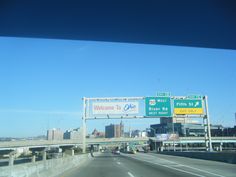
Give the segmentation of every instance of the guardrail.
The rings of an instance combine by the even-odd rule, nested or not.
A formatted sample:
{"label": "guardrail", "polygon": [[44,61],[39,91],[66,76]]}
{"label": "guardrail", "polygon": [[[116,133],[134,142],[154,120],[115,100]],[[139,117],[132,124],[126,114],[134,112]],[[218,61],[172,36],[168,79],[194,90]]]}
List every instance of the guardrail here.
{"label": "guardrail", "polygon": [[236,153],[234,152],[191,152],[186,152],[168,151],[164,151],[162,152],[158,152],[161,154],[177,156],[187,157],[199,159],[210,160],[224,162],[229,163],[236,164]]}
{"label": "guardrail", "polygon": [[[162,141],[164,144],[176,142],[177,143],[205,143],[205,138],[203,137],[180,137],[179,139],[173,140],[166,140]],[[236,137],[212,137],[212,143],[236,143]]]}
{"label": "guardrail", "polygon": [[14,141],[0,142],[0,148],[5,149],[11,148],[26,147],[30,147],[32,148],[37,147],[41,147],[57,145],[65,145],[63,146],[70,145],[70,146],[73,145],[81,144],[80,140],[52,140],[54,141],[48,140],[23,140],[21,141]]}
{"label": "guardrail", "polygon": [[83,164],[87,160],[90,158],[88,154],[84,154],[80,155],[72,156],[62,157],[64,158],[45,160],[36,162],[20,164],[12,166],[8,166],[0,167],[0,177],[26,177],[24,176],[31,177],[36,177],[34,176],[41,177],[45,177],[45,176],[49,177],[58,175],[76,166]]}
{"label": "guardrail", "polygon": [[[206,147],[182,147],[166,146],[168,147],[164,147],[163,151],[178,151],[182,152],[186,151],[184,152],[189,151],[205,151],[206,149]],[[221,151],[235,151],[236,153],[236,148],[232,147],[222,147]],[[217,147],[212,148],[216,151],[220,151],[218,147],[218,150]]]}

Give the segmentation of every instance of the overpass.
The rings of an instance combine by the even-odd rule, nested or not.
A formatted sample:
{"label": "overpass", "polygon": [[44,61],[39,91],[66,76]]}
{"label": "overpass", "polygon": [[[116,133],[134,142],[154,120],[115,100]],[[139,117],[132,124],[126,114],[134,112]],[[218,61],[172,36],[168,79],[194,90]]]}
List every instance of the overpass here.
{"label": "overpass", "polygon": [[[57,147],[61,147],[65,146],[69,147],[69,151],[66,152],[67,156],[57,159],[53,159],[47,160],[45,150],[42,155],[42,160],[36,161],[36,156],[34,155],[28,159],[29,163],[24,163],[17,165],[13,162],[18,160],[10,155],[8,159],[4,159],[6,165],[3,167],[1,167],[0,174],[11,174],[14,172],[15,176],[19,176],[16,174],[26,174],[30,176],[35,176],[35,174],[41,174],[41,176],[49,176],[57,172],[62,173],[69,169],[72,170],[72,167],[77,167],[76,170],[83,162],[83,158],[87,158],[87,154],[79,155],[75,155],[74,150],[70,148],[74,146],[82,145],[81,140],[68,140],[56,141],[40,140],[42,141],[34,140],[29,141],[22,141],[0,142],[0,150],[14,150],[21,147],[38,148]],[[146,169],[146,166],[150,166],[150,164],[156,161],[157,159],[158,163],[163,161],[164,158],[169,158],[163,162],[173,164],[170,159],[174,161],[178,160],[178,157],[172,156],[163,156],[162,153],[182,153],[179,155],[186,155],[187,152],[180,152],[166,151],[159,154],[150,153],[142,153],[134,155],[124,154],[122,156],[130,156],[130,158],[135,158],[135,163],[138,159],[139,162],[142,158],[144,161],[136,169],[142,168],[144,163],[147,164],[143,170],[146,170],[146,175],[150,176],[148,172],[151,169]],[[87,144],[107,144],[107,145],[119,143],[134,142],[146,142],[150,140],[155,141],[161,142],[165,144],[170,144],[174,142],[169,140],[165,141],[159,141],[155,138],[113,138],[109,139],[105,138],[87,138]],[[212,160],[222,161],[230,163],[235,163],[234,157],[236,153],[220,152],[215,153],[201,152],[189,152],[189,154],[193,154],[197,155],[196,159],[200,155],[209,157],[211,161]],[[98,171],[94,171],[94,174],[98,173],[102,170],[104,172],[108,170],[113,170],[117,168],[109,169],[110,163],[114,163],[109,161],[109,159],[115,159],[120,156],[111,156],[111,154],[104,154],[98,158],[95,157],[94,161],[98,161],[101,167],[97,169]],[[204,143],[204,137],[182,137],[174,143]],[[236,143],[236,137],[213,137],[212,140],[213,144],[221,142],[228,143]],[[119,167],[122,162],[126,166],[128,166],[134,162],[130,161],[122,161],[123,157],[120,158],[119,161],[115,162]],[[200,160],[193,159],[185,164],[192,165],[196,164]],[[90,165],[84,165],[88,170],[93,172]],[[206,161],[206,164],[211,163],[215,163],[219,166],[219,162]],[[153,176],[157,175],[156,174],[161,168],[157,170],[153,170]],[[166,176],[169,170],[168,170],[160,176]],[[85,177],[86,176],[92,176],[86,173]],[[189,161],[186,157],[184,161]],[[76,177],[79,172],[76,171]],[[163,167],[163,165],[159,165],[157,166]],[[232,164],[232,169],[235,169]],[[84,169],[79,168],[79,171]],[[196,169],[195,167],[190,169]],[[200,169],[199,172],[203,171]],[[104,158],[102,162],[100,161]],[[204,162],[202,161],[200,164]],[[112,165],[113,167],[116,165]],[[177,155],[179,154],[172,154]],[[182,165],[179,166],[183,167]]]}
{"label": "overpass", "polygon": [[[81,146],[82,144],[82,140],[23,140],[21,141],[14,141],[0,142],[0,150],[13,150],[17,148],[24,147],[34,148],[53,147],[62,147]],[[156,142],[161,142],[164,144],[162,145],[169,144],[173,144],[173,141],[173,140],[159,140],[156,138],[150,137],[146,137],[144,138],[87,138],[86,140],[86,144],[89,145],[95,144],[99,145],[112,144],[122,143],[133,142],[146,142],[150,140]],[[192,144],[205,143],[205,141],[204,137],[181,137],[178,139],[174,140],[175,144],[188,144],[186,143]],[[236,143],[236,137],[212,137],[212,143]]]}
{"label": "overpass", "polygon": [[[67,147],[76,146],[81,146],[82,144],[82,140],[23,140],[21,141],[14,141],[0,142],[0,150],[13,150],[22,147],[36,148],[51,147],[64,147],[69,146]],[[99,145],[112,144],[122,143],[131,142],[146,142],[150,139],[148,138],[87,138],[86,140],[86,144],[89,145],[95,144]]]}
{"label": "overpass", "polygon": [[[174,140],[176,144],[177,143],[183,144],[190,143],[205,143],[205,141],[204,137],[180,137],[179,139],[173,140],[159,140],[156,138],[151,138],[151,140],[158,142],[163,142],[164,144],[168,144],[173,143]],[[211,137],[212,139],[212,143],[236,143],[236,137]]]}
{"label": "overpass", "polygon": [[[163,151],[164,150],[178,150],[182,151],[184,146],[187,151],[190,150],[204,150],[208,148],[208,147],[205,146],[205,141],[204,137],[179,137],[178,139],[166,140],[162,140],[155,138],[150,138],[151,142],[155,149]],[[236,137],[211,137],[213,149],[214,147],[216,151],[228,150],[235,150],[236,148]]]}

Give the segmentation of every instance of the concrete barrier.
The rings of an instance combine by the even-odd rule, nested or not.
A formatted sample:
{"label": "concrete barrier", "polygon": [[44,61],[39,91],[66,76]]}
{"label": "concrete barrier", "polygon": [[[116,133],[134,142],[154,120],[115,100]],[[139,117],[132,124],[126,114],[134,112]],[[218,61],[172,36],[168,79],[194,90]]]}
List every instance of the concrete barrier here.
{"label": "concrete barrier", "polygon": [[160,154],[172,155],[176,156],[180,156],[192,158],[202,159],[206,160],[210,160],[224,162],[229,163],[236,164],[236,152],[182,152],[164,151],[162,152],[157,152]]}
{"label": "concrete barrier", "polygon": [[72,156],[68,156],[61,158],[57,159],[53,159],[35,162],[33,163],[27,163],[16,165],[10,166],[0,167],[0,177],[51,177],[56,176],[70,169],[78,166],[83,164],[88,160],[91,158],[89,154],[82,154],[80,155]]}

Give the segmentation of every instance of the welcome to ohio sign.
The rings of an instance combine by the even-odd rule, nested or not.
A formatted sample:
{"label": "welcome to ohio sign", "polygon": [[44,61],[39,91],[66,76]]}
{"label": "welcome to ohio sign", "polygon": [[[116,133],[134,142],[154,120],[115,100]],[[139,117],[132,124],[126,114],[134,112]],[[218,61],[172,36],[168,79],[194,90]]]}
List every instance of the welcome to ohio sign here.
{"label": "welcome to ohio sign", "polygon": [[137,102],[95,102],[97,103],[93,103],[92,107],[92,111],[93,115],[116,115],[133,114],[138,114],[139,112],[139,103]]}

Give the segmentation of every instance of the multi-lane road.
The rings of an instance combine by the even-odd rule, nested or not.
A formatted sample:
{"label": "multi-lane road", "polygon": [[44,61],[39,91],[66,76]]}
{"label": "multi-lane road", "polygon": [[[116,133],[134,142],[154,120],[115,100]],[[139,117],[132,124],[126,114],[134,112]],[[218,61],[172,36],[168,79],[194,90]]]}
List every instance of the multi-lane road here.
{"label": "multi-lane road", "polygon": [[147,155],[146,153],[128,154],[114,155],[110,153],[103,153],[96,156],[89,161],[85,164],[64,173],[58,177],[119,177],[162,177],[171,177],[182,176],[180,177],[203,176],[211,177],[230,176],[235,176],[236,172],[236,165],[218,162],[203,160],[172,156],[156,154],[148,153]]}

